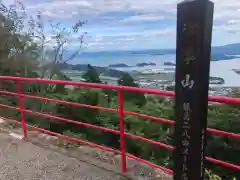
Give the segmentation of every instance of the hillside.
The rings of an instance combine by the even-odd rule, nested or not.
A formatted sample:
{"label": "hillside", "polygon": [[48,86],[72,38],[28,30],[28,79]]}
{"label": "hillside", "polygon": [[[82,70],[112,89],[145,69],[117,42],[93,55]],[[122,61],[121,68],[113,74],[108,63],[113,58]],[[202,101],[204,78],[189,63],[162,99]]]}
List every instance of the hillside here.
{"label": "hillside", "polygon": [[[99,72],[99,73],[105,75],[103,76],[115,77],[119,77],[123,75],[125,73],[123,72],[118,70],[112,69],[106,68],[108,67],[92,66],[93,68]],[[61,64],[59,64],[59,69],[64,70],[68,69],[80,71],[87,71],[88,69],[88,65],[86,64],[78,64],[74,65],[65,63]]]}
{"label": "hillside", "polygon": [[233,44],[229,44],[222,46],[220,46],[212,47],[212,54],[219,54],[234,55],[239,55],[240,53],[240,43],[235,43]]}

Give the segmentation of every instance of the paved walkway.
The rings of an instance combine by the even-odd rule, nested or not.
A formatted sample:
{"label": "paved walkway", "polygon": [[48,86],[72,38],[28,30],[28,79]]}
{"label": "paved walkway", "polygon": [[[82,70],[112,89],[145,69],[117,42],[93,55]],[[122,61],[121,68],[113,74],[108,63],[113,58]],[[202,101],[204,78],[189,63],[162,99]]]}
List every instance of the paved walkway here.
{"label": "paved walkway", "polygon": [[68,157],[57,153],[50,150],[39,147],[30,143],[15,139],[9,135],[0,132],[0,180],[127,180],[127,178],[99,168],[81,162],[73,158]]}

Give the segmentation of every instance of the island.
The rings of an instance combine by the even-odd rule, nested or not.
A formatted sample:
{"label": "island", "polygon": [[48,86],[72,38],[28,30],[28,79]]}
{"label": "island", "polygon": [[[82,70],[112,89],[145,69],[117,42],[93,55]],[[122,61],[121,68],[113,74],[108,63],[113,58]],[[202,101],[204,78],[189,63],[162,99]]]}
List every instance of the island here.
{"label": "island", "polygon": [[164,62],[164,65],[167,66],[176,66],[176,64],[171,62]]}
{"label": "island", "polygon": [[236,74],[240,75],[240,69],[232,69]]}
{"label": "island", "polygon": [[136,66],[139,67],[152,66],[156,66],[156,63],[155,63],[149,62],[151,63],[137,63]]}
{"label": "island", "polygon": [[210,80],[209,84],[224,84],[225,82],[223,78],[219,77],[210,77],[209,80]]}
{"label": "island", "polygon": [[134,66],[130,66],[126,64],[123,63],[111,64],[107,67],[112,68],[120,68],[135,67],[139,67],[152,66],[156,66],[156,63],[151,63],[153,62],[147,63],[143,62],[145,63],[138,63]]}
{"label": "island", "polygon": [[127,64],[122,63],[118,63],[116,64],[111,64],[107,67],[112,68],[117,68],[128,67],[132,67],[127,65]]}

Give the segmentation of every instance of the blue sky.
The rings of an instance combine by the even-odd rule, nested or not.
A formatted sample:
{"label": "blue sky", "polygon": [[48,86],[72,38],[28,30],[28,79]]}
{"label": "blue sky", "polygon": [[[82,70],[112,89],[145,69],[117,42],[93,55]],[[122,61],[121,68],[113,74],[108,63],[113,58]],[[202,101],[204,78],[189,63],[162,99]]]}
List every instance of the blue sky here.
{"label": "blue sky", "polygon": [[[85,40],[88,44],[87,51],[127,50],[136,49],[154,49],[175,48],[176,36],[176,5],[180,0],[22,0],[26,7],[28,12],[33,15],[40,10],[46,22],[50,19],[60,21],[64,27],[70,27],[77,20],[88,20],[88,24],[83,27],[82,31],[89,32]],[[213,0],[215,6],[213,36],[213,45],[220,45],[240,42],[240,0]],[[12,0],[3,0],[4,3],[10,3]]]}

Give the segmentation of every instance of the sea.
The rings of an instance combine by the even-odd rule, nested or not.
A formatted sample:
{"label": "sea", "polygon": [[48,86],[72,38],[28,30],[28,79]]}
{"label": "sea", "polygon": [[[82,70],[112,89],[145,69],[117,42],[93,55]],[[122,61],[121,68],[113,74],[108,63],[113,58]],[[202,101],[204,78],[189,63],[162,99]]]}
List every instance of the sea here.
{"label": "sea", "polygon": [[[118,64],[120,63],[125,64],[133,67],[115,68],[116,69],[124,71],[140,70],[151,69],[160,69],[169,68],[169,66],[164,66],[164,62],[170,62],[175,63],[176,59],[176,56],[171,54],[163,55],[140,54],[115,54],[117,55],[111,54],[94,54],[96,55],[83,56],[71,61],[71,64],[90,64],[96,66],[107,67],[111,64]],[[240,87],[240,75],[234,72],[233,69],[240,69],[240,56],[238,55],[237,54],[236,58],[232,59],[213,61],[211,62],[210,71],[210,76],[219,77],[223,78],[225,80],[225,84],[220,86],[230,87]],[[138,67],[134,66],[138,63],[149,63],[151,62],[156,64],[156,66],[152,66]],[[219,86],[220,85],[213,85],[215,86]]]}

